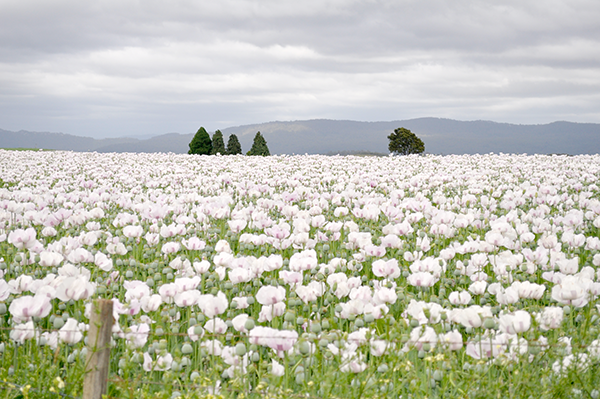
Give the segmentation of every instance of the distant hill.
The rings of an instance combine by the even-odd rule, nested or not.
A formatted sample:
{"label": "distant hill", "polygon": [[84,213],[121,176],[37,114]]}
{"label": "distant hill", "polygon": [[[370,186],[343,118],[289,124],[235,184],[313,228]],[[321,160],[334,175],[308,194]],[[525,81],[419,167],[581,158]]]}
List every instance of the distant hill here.
{"label": "distant hill", "polygon": [[[272,154],[376,154],[387,153],[388,136],[395,128],[402,127],[410,129],[424,141],[427,153],[441,154],[508,153],[549,154],[553,153],[578,154],[594,154],[600,152],[600,124],[561,122],[539,125],[519,125],[486,121],[460,121],[436,118],[421,118],[408,120],[384,122],[368,122],[329,120],[279,121],[221,129],[226,141],[230,134],[237,134],[244,152],[249,151],[255,132],[260,131],[266,139]],[[146,139],[126,138],[96,139],[57,133],[19,131],[13,132],[0,129],[0,148],[14,148],[18,147],[81,151],[114,152],[162,152],[187,153],[193,133],[185,134],[171,133]]]}

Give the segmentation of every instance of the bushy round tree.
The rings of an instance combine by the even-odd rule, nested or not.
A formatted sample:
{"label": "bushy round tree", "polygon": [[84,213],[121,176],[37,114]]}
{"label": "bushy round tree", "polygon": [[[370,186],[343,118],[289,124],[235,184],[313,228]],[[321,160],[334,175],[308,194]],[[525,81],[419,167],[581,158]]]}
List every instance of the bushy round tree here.
{"label": "bushy round tree", "polygon": [[401,155],[418,154],[423,153],[425,150],[424,142],[408,129],[400,127],[394,130],[394,132],[387,137],[390,141],[388,147],[390,152]]}
{"label": "bushy round tree", "polygon": [[235,134],[231,134],[228,140],[226,153],[229,155],[233,155],[242,154],[242,150],[241,145],[236,135]]}
{"label": "bushy round tree", "polygon": [[217,154],[226,155],[226,151],[222,132],[219,130],[215,130],[217,131],[213,134],[212,141],[212,146],[211,155]]}
{"label": "bushy round tree", "polygon": [[195,135],[192,140],[189,144],[189,149],[188,154],[210,155],[212,148],[212,143],[211,139],[209,135],[203,127],[200,128]]}
{"label": "bushy round tree", "polygon": [[267,145],[267,142],[259,131],[255,135],[252,147],[248,152],[247,155],[269,156],[270,152]]}

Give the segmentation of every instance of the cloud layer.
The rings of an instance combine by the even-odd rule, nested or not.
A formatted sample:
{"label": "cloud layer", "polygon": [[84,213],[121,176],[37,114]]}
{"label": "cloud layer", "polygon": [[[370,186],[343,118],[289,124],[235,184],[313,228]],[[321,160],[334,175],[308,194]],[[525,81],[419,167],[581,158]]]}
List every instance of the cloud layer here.
{"label": "cloud layer", "polygon": [[0,128],[59,131],[97,137],[195,131],[200,124],[211,130],[248,123],[313,118],[387,120],[432,116],[460,119],[484,119],[520,123],[540,123],[563,119],[579,122],[600,122],[600,3],[594,0],[516,1],[373,0],[263,1],[231,0],[212,2],[185,0],[174,1],[98,0],[93,2],[25,0],[0,0]]}

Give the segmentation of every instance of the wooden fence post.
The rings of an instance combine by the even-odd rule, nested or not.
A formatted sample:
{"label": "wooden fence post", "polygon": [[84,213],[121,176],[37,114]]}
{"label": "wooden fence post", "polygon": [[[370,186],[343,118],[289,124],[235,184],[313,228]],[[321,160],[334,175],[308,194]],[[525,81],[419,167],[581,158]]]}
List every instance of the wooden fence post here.
{"label": "wooden fence post", "polygon": [[113,301],[104,299],[93,300],[89,326],[88,337],[88,352],[86,362],[83,392],[83,399],[101,399],[103,394],[106,394],[108,385],[108,376],[110,356],[110,349],[113,321]]}

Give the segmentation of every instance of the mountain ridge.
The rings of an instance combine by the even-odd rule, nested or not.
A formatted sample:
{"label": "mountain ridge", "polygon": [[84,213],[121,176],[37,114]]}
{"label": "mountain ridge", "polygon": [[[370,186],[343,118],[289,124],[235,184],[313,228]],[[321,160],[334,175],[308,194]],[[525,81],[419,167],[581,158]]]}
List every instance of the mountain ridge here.
{"label": "mountain ridge", "polygon": [[[557,121],[546,124],[525,125],[482,120],[462,121],[444,118],[426,117],[404,120],[367,122],[347,120],[318,119],[287,121],[275,121],[222,128],[226,143],[228,135],[236,133],[245,152],[250,148],[255,133],[260,130],[267,142],[272,154],[323,154],[360,152],[365,153],[387,153],[388,136],[395,128],[406,127],[424,140],[427,153],[440,154],[511,153],[541,153],[591,154],[600,152],[600,124]],[[14,132],[0,129],[0,148],[15,148],[19,147],[77,151],[116,152],[162,152],[187,153],[193,134],[168,133],[144,139],[129,137],[98,139],[61,133],[20,131]]]}

